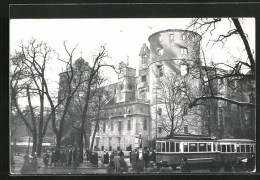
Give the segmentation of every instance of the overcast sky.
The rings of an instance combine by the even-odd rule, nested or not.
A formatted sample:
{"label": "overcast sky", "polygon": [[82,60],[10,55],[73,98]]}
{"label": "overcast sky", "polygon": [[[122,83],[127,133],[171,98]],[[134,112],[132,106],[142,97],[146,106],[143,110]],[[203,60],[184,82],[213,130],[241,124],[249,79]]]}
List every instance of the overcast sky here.
{"label": "overcast sky", "polygon": [[[152,18],[154,19],[16,19],[10,21],[10,49],[12,54],[22,40],[26,42],[32,38],[32,37],[46,42],[54,49],[61,54],[65,52],[62,44],[65,39],[70,48],[71,48],[78,43],[78,47],[74,57],[76,59],[80,57],[82,51],[82,56],[85,60],[89,60],[90,52],[96,50],[100,44],[106,44],[111,58],[111,62],[114,64],[124,61],[126,62],[126,57],[129,56],[129,65],[132,67],[137,68],[138,62],[138,54],[144,42],[149,46],[148,37],[155,32],[167,29],[186,29],[192,20],[187,18],[176,19],[176,18],[159,19]],[[227,48],[223,49],[221,44],[212,47],[206,44],[209,38],[207,35],[202,38],[202,46],[205,52],[206,58],[216,62],[225,61],[230,58],[230,54],[240,57],[245,55],[244,48],[240,39],[236,37],[230,40],[226,45]],[[255,18],[244,18],[242,24],[243,29],[247,33],[251,48],[255,49]],[[54,81],[58,81],[58,74],[62,69],[62,64],[58,64],[56,60],[49,72],[49,77]],[[221,33],[227,31],[229,28],[229,24],[222,23],[222,26],[218,27],[217,32]],[[117,80],[112,71],[108,71],[111,75],[113,83]]]}

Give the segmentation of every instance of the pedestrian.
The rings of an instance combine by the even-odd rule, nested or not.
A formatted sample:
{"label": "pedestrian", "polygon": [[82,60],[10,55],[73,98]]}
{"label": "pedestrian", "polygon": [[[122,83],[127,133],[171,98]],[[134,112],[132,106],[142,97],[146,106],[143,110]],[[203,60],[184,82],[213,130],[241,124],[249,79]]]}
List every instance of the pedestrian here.
{"label": "pedestrian", "polygon": [[30,165],[32,172],[32,173],[36,173],[38,168],[37,155],[37,153],[35,152],[33,152],[31,157],[31,161]]}
{"label": "pedestrian", "polygon": [[110,167],[113,171],[115,168],[114,161],[115,153],[113,150],[110,155]]}
{"label": "pedestrian", "polygon": [[172,173],[173,171],[172,167],[167,164],[167,161],[163,161],[163,164],[160,170],[158,171],[161,173]]}
{"label": "pedestrian", "polygon": [[65,162],[67,166],[69,165],[70,155],[70,153],[68,149],[66,149],[65,152]]}
{"label": "pedestrian", "polygon": [[98,153],[96,152],[94,152],[93,159],[94,160],[93,163],[95,167],[98,167]]}
{"label": "pedestrian", "polygon": [[183,163],[181,166],[181,171],[184,172],[191,172],[191,168],[189,163],[188,165],[188,160],[185,158],[182,159]]}
{"label": "pedestrian", "polygon": [[28,152],[23,158],[24,158],[24,162],[22,167],[20,171],[21,174],[29,174],[31,172],[30,169],[30,160]]}
{"label": "pedestrian", "polygon": [[104,157],[106,153],[105,149],[101,155],[101,161],[104,165]]}
{"label": "pedestrian", "polygon": [[132,152],[131,157],[132,155],[131,159],[132,157],[132,166],[134,172],[136,170],[137,162],[137,153],[135,148]]}
{"label": "pedestrian", "polygon": [[150,156],[150,158],[155,164],[156,162],[156,155],[155,150],[152,150],[152,152]]}
{"label": "pedestrian", "polygon": [[120,159],[120,172],[128,172],[128,168],[127,164],[124,159],[124,156],[121,156]]}
{"label": "pedestrian", "polygon": [[143,155],[143,159],[145,164],[145,168],[147,168],[149,163],[149,151],[146,146],[144,149]]}
{"label": "pedestrian", "polygon": [[51,158],[50,168],[51,166],[52,168],[52,164],[54,164],[55,167],[56,156],[55,151],[52,151]]}
{"label": "pedestrian", "polygon": [[69,151],[69,156],[68,165],[70,166],[72,162],[73,154],[71,148]]}
{"label": "pedestrian", "polygon": [[61,168],[66,161],[66,157],[65,152],[63,149],[60,154],[60,167],[61,165]]}
{"label": "pedestrian", "polygon": [[119,172],[120,168],[120,158],[117,153],[116,155],[115,153],[114,159],[114,163],[116,172]]}
{"label": "pedestrian", "polygon": [[120,156],[118,157],[124,157],[124,154],[121,148],[120,151],[118,155]]}
{"label": "pedestrian", "polygon": [[85,157],[86,155],[86,160],[89,161],[89,154],[90,152],[88,148],[87,148],[84,154]]}
{"label": "pedestrian", "polygon": [[136,171],[139,172],[144,172],[144,160],[142,158],[138,160],[136,167]]}
{"label": "pedestrian", "polygon": [[107,151],[106,154],[104,156],[104,164],[109,164],[109,155]]}
{"label": "pedestrian", "polygon": [[49,159],[50,157],[48,149],[46,153],[44,153],[43,157],[43,161],[46,168],[47,167],[49,163]]}

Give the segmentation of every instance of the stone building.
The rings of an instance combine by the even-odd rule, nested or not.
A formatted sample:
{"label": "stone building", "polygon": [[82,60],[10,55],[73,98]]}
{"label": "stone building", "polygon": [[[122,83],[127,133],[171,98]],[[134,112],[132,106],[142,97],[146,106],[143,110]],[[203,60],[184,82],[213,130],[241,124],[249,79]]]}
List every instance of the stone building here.
{"label": "stone building", "polygon": [[[116,149],[129,150],[138,147],[153,147],[154,139],[158,137],[164,137],[170,134],[163,122],[163,116],[167,116],[166,104],[161,101],[163,94],[162,87],[159,85],[163,78],[169,75],[176,78],[186,76],[188,77],[190,69],[195,66],[200,67],[202,63],[200,59],[200,46],[201,36],[195,32],[184,30],[171,29],[160,31],[153,34],[148,38],[149,42],[149,48],[145,43],[141,48],[137,58],[139,64],[137,76],[136,69],[129,67],[128,63],[121,62],[119,65],[119,71],[118,82],[104,87],[109,93],[109,100],[102,110],[99,121],[97,131],[95,135],[94,150],[109,150]],[[193,113],[189,112],[185,114],[185,120],[180,123],[174,123],[179,128],[173,133],[186,134],[198,134],[214,136],[223,138],[238,137],[234,132],[238,129],[248,129],[249,124],[254,124],[254,113],[246,108],[240,109],[232,105],[215,100],[204,101],[206,106],[195,108]],[[214,90],[226,97],[232,95],[236,98],[250,97],[253,91],[253,87],[249,90],[240,89],[240,91],[236,90],[231,90],[227,82],[213,81]],[[201,80],[190,77],[189,82],[189,86],[192,92],[203,92],[208,87],[201,88]],[[232,128],[232,119],[239,119],[240,123],[235,123],[238,127]],[[97,121],[93,121],[93,128]],[[184,112],[180,105],[179,109]],[[90,138],[92,140],[93,131]],[[234,92],[243,94],[235,94]],[[234,117],[230,116],[234,113]],[[243,125],[245,121],[247,124]]]}

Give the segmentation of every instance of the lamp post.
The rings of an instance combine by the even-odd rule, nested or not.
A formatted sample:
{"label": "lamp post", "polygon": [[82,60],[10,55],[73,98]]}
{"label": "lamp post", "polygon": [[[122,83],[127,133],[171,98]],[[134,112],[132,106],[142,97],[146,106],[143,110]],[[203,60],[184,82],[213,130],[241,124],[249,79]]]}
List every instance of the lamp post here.
{"label": "lamp post", "polygon": [[139,160],[142,156],[142,133],[139,133]]}

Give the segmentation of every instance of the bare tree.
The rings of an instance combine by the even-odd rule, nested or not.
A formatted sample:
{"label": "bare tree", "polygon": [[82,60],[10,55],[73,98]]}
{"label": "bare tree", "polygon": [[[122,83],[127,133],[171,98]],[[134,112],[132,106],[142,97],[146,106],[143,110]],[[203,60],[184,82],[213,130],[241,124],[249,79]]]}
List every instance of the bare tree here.
{"label": "bare tree", "polygon": [[[44,103],[45,99],[45,94],[46,90],[45,85],[45,76],[46,66],[51,58],[51,54],[53,51],[47,44],[43,42],[39,42],[35,39],[31,39],[27,44],[21,43],[19,51],[15,52],[11,59],[11,94],[12,104],[15,108],[23,122],[27,128],[32,134],[33,138],[33,146],[32,151],[35,152],[37,151],[38,156],[40,156],[42,143],[47,127],[49,121],[51,116],[51,112],[46,118],[44,117],[45,105]],[[23,109],[26,108],[21,106],[22,103],[18,102],[23,99],[27,99],[27,105],[29,114],[30,112],[30,117],[26,116]],[[35,97],[39,99],[39,109],[36,109],[36,105],[34,105],[32,101]]]}

